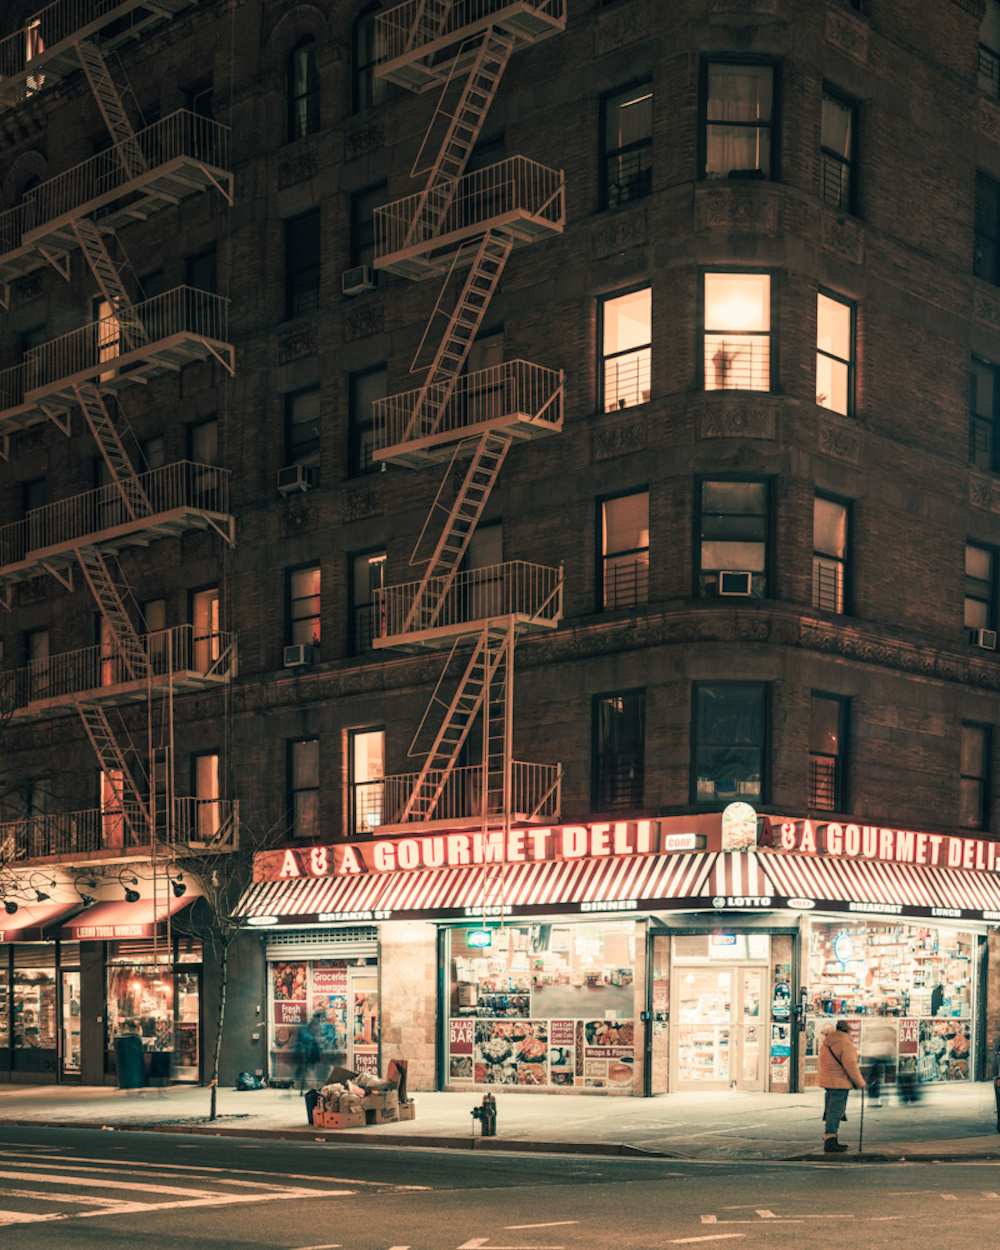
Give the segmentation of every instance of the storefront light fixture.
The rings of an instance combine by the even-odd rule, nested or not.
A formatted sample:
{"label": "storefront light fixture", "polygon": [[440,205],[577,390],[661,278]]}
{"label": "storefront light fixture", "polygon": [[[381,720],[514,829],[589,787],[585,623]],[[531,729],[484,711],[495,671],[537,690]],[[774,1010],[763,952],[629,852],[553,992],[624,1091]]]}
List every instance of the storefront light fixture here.
{"label": "storefront light fixture", "polygon": [[129,887],[125,887],[125,898],[128,903],[134,903],[140,900],[140,896],[139,892]]}
{"label": "storefront light fixture", "polygon": [[175,898],[180,898],[186,893],[187,885],[179,876],[177,879],[171,879],[171,888]]}
{"label": "storefront light fixture", "polygon": [[36,895],[36,901],[40,903],[50,900],[51,896],[43,891],[36,889],[35,893]]}
{"label": "storefront light fixture", "polygon": [[12,915],[18,911],[18,903],[12,899],[6,899],[4,903],[4,907],[7,914]]}
{"label": "storefront light fixture", "polygon": [[88,907],[93,905],[95,901],[94,898],[85,894],[81,894],[81,902],[84,907]]}

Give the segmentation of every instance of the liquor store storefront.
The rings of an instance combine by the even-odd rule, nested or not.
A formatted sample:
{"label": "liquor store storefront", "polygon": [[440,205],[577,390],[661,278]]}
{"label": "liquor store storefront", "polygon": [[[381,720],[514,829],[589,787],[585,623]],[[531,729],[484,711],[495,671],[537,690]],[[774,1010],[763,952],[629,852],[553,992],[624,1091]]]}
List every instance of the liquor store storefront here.
{"label": "liquor store storefront", "polygon": [[[768,817],[740,850],[724,849],[720,814],[686,818],[511,830],[508,836],[466,832],[331,846],[318,856],[296,850],[262,853],[240,910],[266,938],[269,988],[268,1043],[273,1074],[292,1075],[295,1031],[313,1018],[354,1070],[383,1070],[391,1058],[408,1058],[413,1089],[485,1090],[495,1087],[640,1096],[675,1091],[741,1089],[791,1093],[817,1084],[820,1033],[824,1022],[846,1016],[864,1061],[882,1060],[888,1081],[907,1075],[920,1082],[982,1079],[990,930],[1000,925],[1000,882],[994,844],[956,837]],[[360,927],[370,934],[371,952],[337,958],[335,945]],[[356,1004],[369,1002],[368,1027]]]}

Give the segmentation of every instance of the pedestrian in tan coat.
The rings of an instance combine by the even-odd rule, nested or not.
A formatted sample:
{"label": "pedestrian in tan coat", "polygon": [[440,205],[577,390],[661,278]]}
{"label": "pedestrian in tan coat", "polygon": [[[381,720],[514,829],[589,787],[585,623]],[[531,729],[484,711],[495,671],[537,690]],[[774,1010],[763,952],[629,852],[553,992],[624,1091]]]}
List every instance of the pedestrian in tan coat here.
{"label": "pedestrian in tan coat", "polygon": [[837,1141],[838,1127],[845,1110],[849,1093],[852,1088],[863,1090],[866,1084],[859,1068],[857,1051],[849,1036],[849,1023],[845,1020],[839,1020],[835,1028],[824,1034],[819,1051],[819,1083],[826,1091],[824,1152],[843,1152],[849,1148]]}

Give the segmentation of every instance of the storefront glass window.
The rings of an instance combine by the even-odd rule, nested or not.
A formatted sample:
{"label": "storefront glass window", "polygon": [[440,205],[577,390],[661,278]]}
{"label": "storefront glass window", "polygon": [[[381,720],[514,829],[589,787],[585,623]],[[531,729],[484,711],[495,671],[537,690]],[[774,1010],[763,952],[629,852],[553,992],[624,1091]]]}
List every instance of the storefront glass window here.
{"label": "storefront glass window", "polygon": [[269,962],[270,1080],[294,1080],[301,1084],[321,1084],[331,1066],[343,1066],[360,1073],[379,1076],[380,1019],[377,959],[361,958]]}
{"label": "storefront glass window", "polygon": [[174,1043],[174,977],[171,971],[158,966],[147,967],[116,965],[108,968],[108,1025],[111,1042],[123,1036],[140,1035],[144,1051],[155,1052],[173,1051]]}
{"label": "storefront glass window", "polygon": [[0,968],[0,1049],[10,1045],[9,1024],[10,998],[9,993],[9,977],[7,968]]}
{"label": "storefront glass window", "polygon": [[847,1017],[864,1068],[879,1058],[886,1066],[885,1080],[901,1083],[972,1078],[975,938],[971,933],[919,926],[850,920],[846,922],[811,921],[809,947],[809,1010],[806,1026],[806,1084],[815,1084],[822,1025],[829,1019]]}
{"label": "storefront glass window", "polygon": [[723,961],[766,960],[769,956],[770,944],[768,935],[755,933],[741,934],[721,931],[694,935],[679,935],[673,939],[675,960],[691,961],[700,960]]}
{"label": "storefront glass window", "polygon": [[449,932],[449,962],[451,981],[447,1083],[454,1086],[482,1085],[558,1086],[628,1090],[633,1083],[635,996],[635,924],[629,920],[600,923],[544,924],[490,929],[491,946],[483,949],[470,942],[470,930],[462,929]]}
{"label": "storefront glass window", "polygon": [[56,1045],[56,985],[54,969],[17,968],[14,973],[13,994],[13,1048],[40,1049],[54,1049]]}

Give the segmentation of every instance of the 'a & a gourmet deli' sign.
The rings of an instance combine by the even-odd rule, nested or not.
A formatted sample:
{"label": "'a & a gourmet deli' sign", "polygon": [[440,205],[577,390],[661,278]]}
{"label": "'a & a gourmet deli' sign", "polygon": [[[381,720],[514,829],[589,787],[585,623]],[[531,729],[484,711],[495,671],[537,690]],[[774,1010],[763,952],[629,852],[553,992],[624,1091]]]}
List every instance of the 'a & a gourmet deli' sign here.
{"label": "'a & a gourmet deli' sign", "polygon": [[782,820],[772,818],[772,839],[774,849],[808,855],[825,855],[839,858],[876,860],[964,870],[1000,871],[1000,844],[979,839],[860,824],[820,823],[808,820]]}

